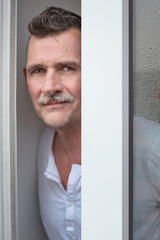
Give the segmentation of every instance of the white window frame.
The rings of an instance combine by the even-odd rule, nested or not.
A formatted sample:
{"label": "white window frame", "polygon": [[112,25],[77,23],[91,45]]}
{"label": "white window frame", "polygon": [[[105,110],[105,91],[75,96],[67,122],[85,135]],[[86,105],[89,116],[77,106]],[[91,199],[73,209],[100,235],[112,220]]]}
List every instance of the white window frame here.
{"label": "white window frame", "polygon": [[17,160],[17,143],[16,134],[17,136],[16,127],[16,63],[17,59],[16,55],[17,43],[17,0],[0,0],[1,11],[0,14],[0,27],[1,31],[0,46],[0,58],[1,64],[0,79],[1,77],[0,85],[1,91],[0,102],[1,100],[0,107],[1,114],[0,125],[1,134],[0,138],[1,144],[0,149],[1,153],[0,157],[1,167],[1,214],[0,218],[1,222],[0,240],[18,240],[17,231],[17,168],[16,164]]}
{"label": "white window frame", "polygon": [[123,77],[122,84],[123,84],[122,91],[123,114],[123,122],[122,120],[123,126],[122,124],[123,133],[122,135],[123,139],[122,144],[123,142],[123,148],[122,150],[123,154],[123,158],[122,165],[123,163],[122,172],[122,190],[123,188],[122,201],[122,239],[125,240],[129,240],[130,238],[130,219],[129,214],[132,207],[129,202],[129,196],[130,198],[129,190],[130,186],[129,177],[129,157],[130,153],[129,138],[129,120],[130,116],[129,109],[129,59],[129,17],[130,19],[129,12],[129,5],[130,0],[123,0],[122,3],[123,3],[122,8],[122,79]]}
{"label": "white window frame", "polygon": [[[17,78],[16,74],[17,60],[17,0],[0,0],[0,37],[1,35],[0,44],[0,79],[1,77],[0,86],[0,102],[0,126],[1,130],[0,141],[0,161],[1,171],[0,194],[1,198],[0,217],[1,224],[0,231],[0,240],[18,240],[17,197],[17,130],[16,123],[17,125],[16,112],[16,86]],[[129,95],[128,97],[129,89],[129,22],[129,0],[121,0],[123,3],[122,10],[123,8],[123,87],[123,149],[123,161],[122,166],[123,172],[123,206],[122,210],[123,214],[122,229],[122,236],[118,239],[129,240],[129,165],[129,151],[128,153],[129,145],[129,131],[128,133],[129,125]],[[83,218],[89,222],[89,218],[83,213]],[[82,6],[85,4],[85,0],[82,0]],[[103,240],[103,235],[99,237]],[[91,6],[94,4],[91,0]],[[102,0],[100,4],[104,4]],[[85,230],[88,226],[84,226]],[[82,172],[85,176],[85,171]],[[85,236],[83,240],[87,239]],[[82,14],[83,12],[83,6],[82,8]],[[87,198],[85,195],[85,201]],[[97,229],[93,229],[94,232]]]}
{"label": "white window frame", "polygon": [[[129,240],[129,149],[129,0],[110,1],[110,0],[95,2],[97,1],[84,1],[82,3],[82,18],[83,22],[82,41],[82,97],[82,153],[83,157],[82,172],[82,197],[82,240],[93,239],[97,239],[98,235],[100,239],[125,240]],[[112,175],[115,171],[117,163],[119,170],[116,178],[118,187],[117,203],[113,197],[112,204],[108,198],[115,195],[110,187],[116,188],[115,182],[112,184],[113,177],[110,183],[107,181],[110,174],[108,170],[108,165]],[[108,102],[100,96],[104,101],[99,102],[99,107],[94,101],[94,97],[96,93],[95,87],[97,83],[97,89],[102,89],[102,94],[106,94],[101,87],[102,84],[107,93],[106,96]],[[116,41],[118,48],[117,54],[121,53],[117,58],[122,54],[122,60],[115,58],[115,63],[112,57],[116,55],[115,49],[109,49],[107,45],[112,46]],[[101,122],[97,116],[97,111],[103,119],[109,117],[106,121],[108,132],[100,126]],[[116,146],[115,140],[110,132],[116,127],[116,122],[119,128],[117,136],[119,142]],[[110,69],[118,70],[122,67],[122,76],[113,77],[114,74],[109,73]],[[118,112],[116,121],[115,110],[112,106],[112,100],[115,107],[114,96],[117,100],[117,107],[118,111],[122,107],[122,114]],[[104,161],[98,155],[95,150],[97,147],[104,152]],[[109,220],[112,210],[114,211],[114,205],[117,210],[117,215],[113,213],[114,220]],[[119,154],[116,158],[116,152],[109,153],[113,145],[115,149]],[[99,133],[96,133],[96,128],[98,124],[98,131],[102,132],[102,140]],[[113,87],[113,82],[117,84],[118,91]],[[96,176],[97,171],[101,172],[103,176]],[[91,91],[92,98],[88,99],[89,91]],[[91,105],[95,105],[95,115],[93,109]],[[104,113],[101,109],[101,103],[104,108]],[[101,46],[106,46],[106,49],[102,50]],[[106,149],[103,147],[104,141],[106,144]],[[102,189],[102,184],[96,183],[104,183],[104,189]],[[101,211],[95,211],[96,206]],[[113,36],[113,43],[111,43],[111,36]],[[110,123],[110,129],[108,129],[108,122]],[[110,95],[110,100],[107,95],[108,92]],[[102,141],[102,147],[98,143]],[[104,198],[105,204],[100,198]],[[105,72],[105,68],[107,77],[104,77]],[[93,104],[89,101],[93,99]],[[122,143],[120,139],[122,133]],[[99,165],[103,165],[105,170]],[[97,71],[99,71],[99,78],[97,72]],[[118,124],[122,121],[122,125]],[[122,13],[121,10],[120,4],[122,7]],[[120,30],[121,26],[122,23],[122,30]],[[107,90],[110,89],[110,94]],[[103,175],[106,171],[106,176]],[[98,37],[100,44],[98,44]],[[120,94],[122,94],[122,100]]]}

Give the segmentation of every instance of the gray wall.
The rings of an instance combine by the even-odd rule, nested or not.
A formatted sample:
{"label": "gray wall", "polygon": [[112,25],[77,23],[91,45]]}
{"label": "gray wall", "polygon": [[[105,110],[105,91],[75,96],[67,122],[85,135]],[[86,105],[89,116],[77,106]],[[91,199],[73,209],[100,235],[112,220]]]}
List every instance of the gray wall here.
{"label": "gray wall", "polygon": [[17,161],[18,169],[18,228],[19,240],[43,240],[47,239],[40,219],[39,212],[37,191],[36,170],[36,151],[41,131],[44,129],[44,125],[37,117],[32,107],[32,105],[26,90],[25,84],[25,80],[23,74],[23,68],[25,65],[25,53],[26,45],[28,37],[27,26],[30,20],[48,6],[52,5],[57,6],[68,9],[77,13],[80,14],[80,7],[81,3],[80,0],[57,0],[53,1],[49,0],[19,0],[18,3],[18,53],[17,66],[18,64],[17,73],[18,77],[17,82],[17,117],[18,125],[17,123],[18,151],[18,157]]}

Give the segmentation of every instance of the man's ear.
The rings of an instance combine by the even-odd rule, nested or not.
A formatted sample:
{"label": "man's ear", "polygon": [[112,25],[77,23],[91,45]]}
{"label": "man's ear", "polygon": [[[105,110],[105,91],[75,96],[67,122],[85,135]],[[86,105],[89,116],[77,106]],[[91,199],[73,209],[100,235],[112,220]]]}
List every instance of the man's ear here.
{"label": "man's ear", "polygon": [[25,79],[25,84],[28,91],[27,78],[26,67],[23,68],[23,72]]}
{"label": "man's ear", "polygon": [[23,68],[23,73],[26,80],[27,75],[26,77],[26,67]]}

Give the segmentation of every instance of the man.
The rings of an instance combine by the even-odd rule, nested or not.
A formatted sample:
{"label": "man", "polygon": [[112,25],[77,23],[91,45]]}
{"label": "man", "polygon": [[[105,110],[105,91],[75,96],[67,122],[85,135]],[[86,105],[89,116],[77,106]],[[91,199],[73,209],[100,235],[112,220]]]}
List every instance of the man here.
{"label": "man", "polygon": [[40,212],[45,229],[50,240],[64,240],[73,239],[77,240],[81,239],[80,235],[81,225],[81,186],[80,182],[81,176],[81,170],[80,166],[81,162],[81,46],[81,18],[74,13],[60,8],[49,7],[30,22],[28,28],[31,35],[29,41],[27,49],[27,63],[24,69],[24,73],[26,80],[28,91],[37,114],[49,127],[43,133],[40,140],[38,152],[38,178],[39,190]]}

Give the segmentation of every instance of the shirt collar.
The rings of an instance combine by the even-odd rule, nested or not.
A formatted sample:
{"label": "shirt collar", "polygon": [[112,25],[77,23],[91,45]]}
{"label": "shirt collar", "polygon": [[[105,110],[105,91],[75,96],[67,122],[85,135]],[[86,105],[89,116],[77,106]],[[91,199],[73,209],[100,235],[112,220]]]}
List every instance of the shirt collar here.
{"label": "shirt collar", "polygon": [[[52,144],[54,140],[55,134],[55,132],[53,132],[53,136],[51,146],[49,155],[48,159],[48,163],[46,169],[44,173],[45,177],[54,181],[58,183],[62,186],[61,178],[57,167],[55,161],[54,155],[52,149]],[[72,185],[76,185],[79,180],[81,176],[81,165],[77,164],[72,164],[72,166],[68,181],[69,184]]]}
{"label": "shirt collar", "polygon": [[47,178],[57,182],[60,184],[61,184],[61,178],[55,162],[55,160],[52,150],[52,146],[54,139],[55,135],[55,131],[53,131],[53,136],[50,141],[51,141],[50,144],[50,150],[49,148],[50,153],[49,151],[48,163],[45,171],[44,174],[46,177]]}

